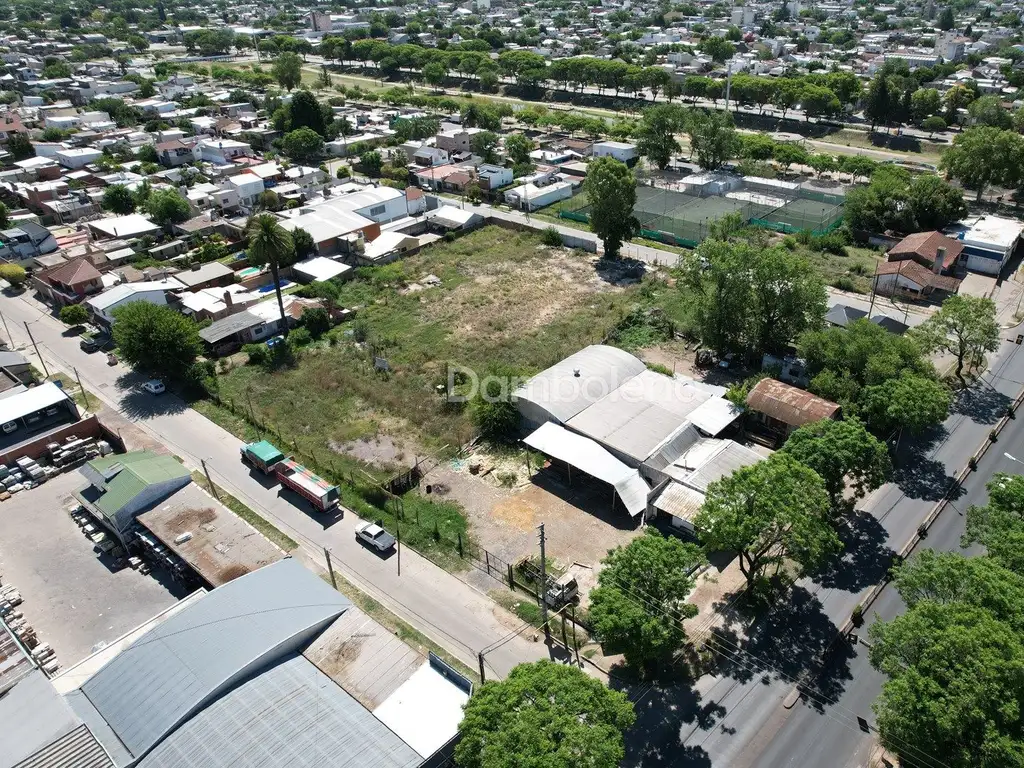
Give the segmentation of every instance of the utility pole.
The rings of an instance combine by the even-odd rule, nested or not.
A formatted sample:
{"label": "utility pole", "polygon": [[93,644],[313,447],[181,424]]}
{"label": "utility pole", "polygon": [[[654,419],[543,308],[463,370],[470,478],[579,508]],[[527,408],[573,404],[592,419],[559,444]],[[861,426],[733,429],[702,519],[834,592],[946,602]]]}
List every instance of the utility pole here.
{"label": "utility pole", "polygon": [[47,379],[49,378],[48,369],[31,332],[28,321],[24,323],[27,332],[43,368],[44,374]]}
{"label": "utility pole", "polygon": [[732,63],[730,62],[727,66],[727,77],[725,99],[725,106],[724,111],[728,112],[731,90]]}
{"label": "utility pole", "polygon": [[541,583],[539,592],[546,642],[549,646],[551,641],[550,634],[550,628],[548,624],[548,607],[546,602],[547,582],[546,566],[545,543],[546,545],[544,524],[542,522],[539,527],[540,556]]}
{"label": "utility pole", "polygon": [[7,334],[7,340],[9,345],[13,350],[14,342],[13,337],[8,327],[6,322],[6,318],[0,313],[0,320],[2,320],[4,328]]}
{"label": "utility pole", "polygon": [[73,367],[73,371],[80,388],[87,409],[91,407],[89,401],[87,393],[83,385],[79,374],[76,368]]}
{"label": "utility pole", "polygon": [[480,651],[482,652],[478,652],[478,657],[479,671],[481,683],[485,682],[484,652]]}
{"label": "utility pole", "polygon": [[209,487],[212,495],[219,501],[219,496],[216,487],[213,482],[206,464],[205,460],[201,458],[201,465],[204,472],[208,481]]}
{"label": "utility pole", "polygon": [[324,552],[326,560],[327,567],[331,580],[333,588],[337,590],[336,578],[333,569],[330,553],[327,547],[324,547]]}
{"label": "utility pole", "polygon": [[401,539],[400,528],[398,528],[396,532],[397,544],[397,573],[399,577],[401,574]]}
{"label": "utility pole", "polygon": [[876,291],[878,268],[878,264],[876,261],[875,270],[872,282],[871,298],[869,308],[868,314],[866,319],[870,320],[876,296]]}

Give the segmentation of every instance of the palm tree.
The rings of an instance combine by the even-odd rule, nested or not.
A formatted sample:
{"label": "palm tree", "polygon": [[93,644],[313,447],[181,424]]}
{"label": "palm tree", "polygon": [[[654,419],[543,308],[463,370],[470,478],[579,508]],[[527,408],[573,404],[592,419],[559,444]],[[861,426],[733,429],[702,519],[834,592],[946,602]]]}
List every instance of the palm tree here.
{"label": "palm tree", "polygon": [[278,268],[285,262],[289,263],[294,254],[294,247],[290,233],[284,229],[277,217],[269,213],[261,213],[251,217],[247,228],[248,246],[247,251],[250,263],[257,266],[266,264],[270,266],[281,317],[282,334],[287,338],[288,332],[288,322],[284,309]]}

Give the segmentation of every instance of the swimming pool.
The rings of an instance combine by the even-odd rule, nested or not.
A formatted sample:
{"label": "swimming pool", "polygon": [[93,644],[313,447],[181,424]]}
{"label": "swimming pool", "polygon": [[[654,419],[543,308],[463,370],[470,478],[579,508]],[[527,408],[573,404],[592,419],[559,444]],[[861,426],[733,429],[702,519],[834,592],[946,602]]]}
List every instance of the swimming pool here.
{"label": "swimming pool", "polygon": [[259,274],[263,270],[259,267],[248,267],[241,270],[237,273],[239,278],[242,280]]}
{"label": "swimming pool", "polygon": [[[263,293],[268,293],[274,291],[274,284],[272,283],[258,288],[256,292]],[[281,280],[280,285],[281,289],[284,290],[292,284],[289,280]]]}

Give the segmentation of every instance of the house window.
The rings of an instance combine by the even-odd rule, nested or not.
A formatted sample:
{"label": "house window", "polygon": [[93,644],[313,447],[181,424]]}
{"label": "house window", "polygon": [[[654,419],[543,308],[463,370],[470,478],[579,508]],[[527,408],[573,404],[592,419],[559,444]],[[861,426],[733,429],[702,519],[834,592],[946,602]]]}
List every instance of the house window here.
{"label": "house window", "polygon": [[266,329],[265,325],[261,324],[253,327],[251,332],[253,337],[258,337],[263,335],[266,333]]}
{"label": "house window", "polygon": [[370,208],[369,212],[370,216],[376,216],[385,213],[386,209],[386,205],[381,205]]}

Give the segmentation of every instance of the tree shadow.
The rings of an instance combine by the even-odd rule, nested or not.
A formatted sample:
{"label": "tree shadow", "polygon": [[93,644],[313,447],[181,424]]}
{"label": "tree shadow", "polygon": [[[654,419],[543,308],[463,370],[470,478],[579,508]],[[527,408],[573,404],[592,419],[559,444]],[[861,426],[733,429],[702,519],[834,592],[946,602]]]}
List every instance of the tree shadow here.
{"label": "tree shadow", "polygon": [[1005,415],[1012,402],[1011,398],[986,385],[974,387],[961,391],[954,401],[951,407],[951,413],[963,415],[980,424],[994,424]]}
{"label": "tree shadow", "polygon": [[188,409],[187,403],[168,393],[157,395],[141,390],[134,390],[125,394],[121,399],[120,403],[122,413],[131,420],[142,420],[152,418],[157,416],[181,413]]}
{"label": "tree shadow", "polygon": [[[758,619],[756,615],[757,607],[751,602],[738,602],[739,609],[728,615],[736,617],[723,628],[715,631],[710,645],[720,654],[723,673],[742,682],[747,682],[758,676],[766,676],[795,684],[799,682],[813,694],[809,703],[821,711],[823,699],[834,700],[843,692],[846,682],[851,679],[850,662],[854,655],[846,642],[837,642],[838,628],[826,614],[818,597],[802,586],[793,586],[787,594],[776,596],[776,603],[768,613]],[[742,637],[739,630],[756,620],[749,637]]]}
{"label": "tree shadow", "polygon": [[944,464],[923,454],[917,454],[906,458],[904,462],[894,470],[892,480],[908,498],[930,501],[938,501],[947,495],[954,499],[963,494],[963,489],[957,486],[954,478],[948,473]]}
{"label": "tree shadow", "polygon": [[610,679],[610,686],[627,694],[634,703],[637,721],[625,734],[625,756],[621,764],[624,768],[638,768],[650,766],[661,768],[711,768],[711,757],[702,747],[685,745],[684,741],[694,729],[707,731],[715,727],[726,714],[726,709],[716,702],[703,703],[701,694],[687,681],[671,684],[636,684],[615,676]]}
{"label": "tree shadow", "polygon": [[852,511],[844,517],[845,524],[838,527],[838,535],[843,544],[843,551],[824,565],[814,576],[814,581],[824,587],[856,592],[866,587],[880,582],[888,571],[895,553],[887,544],[888,533],[875,516],[863,511]]}

